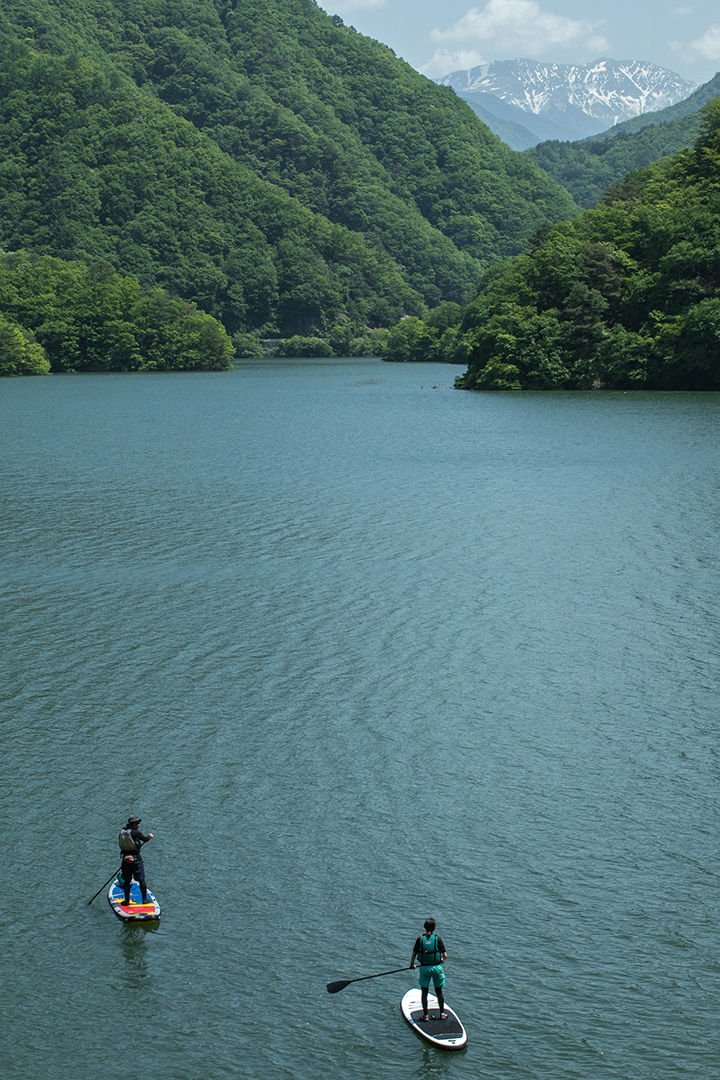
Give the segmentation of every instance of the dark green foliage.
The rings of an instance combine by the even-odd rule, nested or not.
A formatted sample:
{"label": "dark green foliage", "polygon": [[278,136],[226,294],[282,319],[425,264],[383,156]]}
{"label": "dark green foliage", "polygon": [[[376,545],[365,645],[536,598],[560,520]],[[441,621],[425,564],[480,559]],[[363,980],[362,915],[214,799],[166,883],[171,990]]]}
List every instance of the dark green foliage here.
{"label": "dark green foliage", "polygon": [[234,347],[223,328],[215,319],[194,306],[157,288],[142,287],[136,279],[117,275],[106,262],[91,266],[18,252],[0,257],[0,374],[38,374],[52,371],[112,371],[226,370],[231,364]]}
{"label": "dark green foliage", "polygon": [[232,344],[235,351],[236,358],[241,359],[253,359],[262,357],[264,353],[262,342],[257,334],[242,332],[238,332],[232,336]]}
{"label": "dark green foliage", "polygon": [[322,339],[315,337],[305,337],[297,335],[281,342],[276,351],[277,355],[283,357],[330,357],[334,354],[332,347]]}
{"label": "dark green foliage", "polygon": [[647,113],[624,122],[606,132],[588,139],[572,142],[547,141],[529,149],[524,153],[570,192],[578,205],[584,208],[595,206],[605,191],[632,170],[648,166],[664,157],[673,155],[692,146],[700,128],[702,107],[720,93],[720,73],[682,102],[654,113]]}
{"label": "dark green foliage", "polygon": [[457,385],[467,389],[621,388],[720,390],[720,97],[704,108],[701,132],[694,148],[629,177],[605,201],[576,220],[553,228],[544,243],[491,276],[475,302],[467,310],[458,333],[469,349],[469,367]]}
{"label": "dark green foliage", "polygon": [[440,335],[437,329],[421,319],[416,317],[406,317],[394,327],[390,331],[383,353],[383,358],[389,362],[410,361],[411,362],[437,360]]}
{"label": "dark green foliage", "polygon": [[110,80],[93,63],[28,54],[0,73],[0,236],[6,250],[25,248],[74,260],[104,260],[123,272],[136,273],[144,282],[168,288],[220,319],[230,332],[270,325],[282,334],[314,328],[322,331],[338,313],[348,310],[361,322],[398,318],[404,310],[420,310],[423,300],[406,284],[398,267],[360,236],[327,221],[227,157],[209,139],[123,79]]}
{"label": "dark green foliage", "polygon": [[720,390],[720,97],[704,108],[700,135],[693,148],[646,170],[632,173],[595,208],[576,219],[539,232],[532,250],[488,271],[476,299],[459,318],[455,314],[440,338],[441,318],[405,319],[390,330],[387,360],[432,359],[468,363],[467,372],[455,382],[461,389],[549,389],[632,388]]}
{"label": "dark green foliage", "polygon": [[589,208],[595,205],[606,190],[632,170],[650,165],[664,157],[672,155],[691,146],[700,128],[700,113],[695,113],[661,125],[646,127],[636,133],[621,133],[611,140],[603,139],[568,142],[551,141],[540,144],[524,152],[542,168],[569,191],[579,206]]}
{"label": "dark green foliage", "polygon": [[543,220],[557,221],[576,212],[567,194],[530,161],[506,148],[452,92],[425,79],[380,44],[359,35],[306,0],[4,0],[0,15],[0,247],[24,248],[72,260],[102,260],[150,285],[165,286],[221,320],[229,333],[331,338],[339,321],[353,325],[347,347],[365,348],[371,330],[445,302],[467,302],[485,264],[518,251]]}
{"label": "dark green foliage", "polygon": [[0,314],[0,375],[30,375],[49,374],[51,369],[50,363],[42,347],[35,341],[34,336],[13,321]]}

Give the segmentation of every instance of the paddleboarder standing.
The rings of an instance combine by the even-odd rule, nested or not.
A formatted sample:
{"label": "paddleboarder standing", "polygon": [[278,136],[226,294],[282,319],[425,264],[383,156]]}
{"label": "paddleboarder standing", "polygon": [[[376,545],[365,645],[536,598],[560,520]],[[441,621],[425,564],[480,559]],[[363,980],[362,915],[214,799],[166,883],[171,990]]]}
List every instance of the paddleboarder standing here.
{"label": "paddleboarder standing", "polygon": [[143,859],[140,853],[143,845],[153,838],[153,833],[145,835],[139,829],[142,818],[130,816],[125,827],[119,833],[119,843],[122,856],[122,866],[121,871],[126,905],[130,904],[130,892],[133,878],[139,882],[143,904],[147,902],[147,889]]}
{"label": "paddleboarder standing", "polygon": [[416,939],[410,964],[410,969],[415,969],[417,956],[420,965],[419,976],[423,1014],[421,1020],[428,1021],[428,994],[430,982],[432,980],[440,1009],[439,1018],[444,1019],[447,1015],[444,1010],[444,999],[443,988],[446,981],[442,964],[447,958],[447,953],[442,939],[435,933],[436,923],[433,918],[427,918],[424,923],[425,932]]}

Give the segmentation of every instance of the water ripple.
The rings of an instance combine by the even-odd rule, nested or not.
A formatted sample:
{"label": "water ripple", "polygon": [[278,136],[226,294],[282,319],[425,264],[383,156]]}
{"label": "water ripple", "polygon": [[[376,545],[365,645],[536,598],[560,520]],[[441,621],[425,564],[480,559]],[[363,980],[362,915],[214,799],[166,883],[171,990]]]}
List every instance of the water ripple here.
{"label": "water ripple", "polygon": [[[5,906],[3,982],[15,1025],[8,1076],[94,1079],[110,1060],[126,1060],[126,1034],[116,1020],[133,1000],[134,1030],[148,1072],[177,1080],[240,1075],[311,1080],[322,1072],[352,1077],[494,1076],[499,1080],[668,1080],[712,1077],[718,1056],[720,965],[717,961],[718,605],[719,396],[715,395],[471,395],[427,391],[447,379],[447,369],[361,362],[247,366],[226,376],[71,378],[6,382],[0,408],[5,446],[0,724],[7,775],[0,806],[14,838],[8,872],[32,898],[33,920]],[[403,975],[325,995],[325,981],[404,965],[421,919],[435,912],[449,947],[448,991],[472,1033],[469,1051],[451,1061],[423,1048],[398,1020]],[[112,869],[117,823],[135,806],[156,836],[146,860],[166,913],[157,934],[119,926],[101,903],[84,903]],[[263,1042],[254,1039],[247,1017],[249,987],[262,993]],[[64,870],[68,830],[73,829],[72,880]]]}

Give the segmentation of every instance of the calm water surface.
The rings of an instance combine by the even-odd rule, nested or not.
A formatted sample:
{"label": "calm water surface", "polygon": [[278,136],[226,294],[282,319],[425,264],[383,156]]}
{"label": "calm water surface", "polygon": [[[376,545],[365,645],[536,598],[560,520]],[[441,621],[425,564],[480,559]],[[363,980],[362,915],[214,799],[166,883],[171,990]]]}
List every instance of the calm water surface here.
{"label": "calm water surface", "polygon": [[[10,1080],[93,1080],[122,1071],[157,1080],[318,1080],[446,1080],[487,1077],[497,1080],[711,1080],[720,1074],[718,603],[719,599],[720,394],[466,394],[450,389],[456,369],[430,365],[299,361],[247,364],[228,374],[53,377],[0,383],[2,459],[2,819],[6,830],[0,961],[3,1076]],[[429,912],[448,945],[447,994],[470,1030],[468,1052],[454,1056],[424,1048],[398,1014],[409,973],[358,983],[331,997],[324,983],[402,966]],[[86,903],[117,865],[116,834],[132,810],[155,835],[145,866],[165,913],[156,932],[117,923],[103,896]]]}

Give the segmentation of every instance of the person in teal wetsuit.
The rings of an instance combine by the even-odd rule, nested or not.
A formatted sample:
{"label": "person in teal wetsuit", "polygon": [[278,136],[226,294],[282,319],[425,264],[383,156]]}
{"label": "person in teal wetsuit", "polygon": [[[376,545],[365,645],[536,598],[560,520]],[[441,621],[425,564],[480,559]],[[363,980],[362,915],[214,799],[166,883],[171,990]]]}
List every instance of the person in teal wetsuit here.
{"label": "person in teal wetsuit", "polygon": [[420,965],[419,979],[423,1012],[422,1021],[430,1020],[428,1013],[428,994],[430,982],[432,980],[437,998],[440,1011],[438,1018],[444,1019],[447,1015],[444,1010],[444,997],[443,990],[445,979],[442,963],[448,958],[443,941],[435,932],[436,924],[434,918],[427,918],[424,923],[425,932],[417,938],[413,950],[410,966],[414,970],[416,966],[415,960],[417,956]]}

